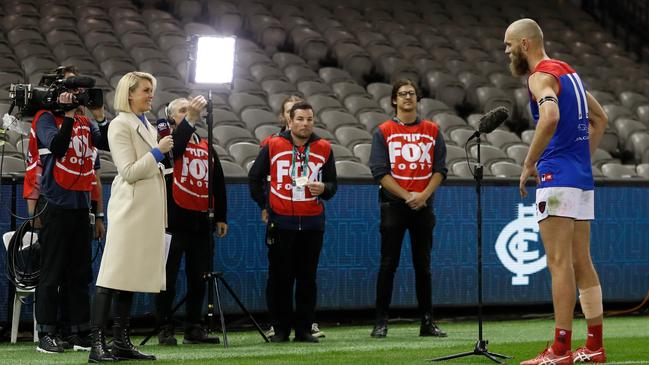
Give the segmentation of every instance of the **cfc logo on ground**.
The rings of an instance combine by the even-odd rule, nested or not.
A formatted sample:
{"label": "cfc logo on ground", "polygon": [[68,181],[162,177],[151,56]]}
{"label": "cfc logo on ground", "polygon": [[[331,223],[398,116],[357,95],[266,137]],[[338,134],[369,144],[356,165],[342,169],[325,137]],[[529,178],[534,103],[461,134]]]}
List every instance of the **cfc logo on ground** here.
{"label": "cfc logo on ground", "polygon": [[512,278],[512,285],[529,285],[529,276],[544,269],[547,265],[545,253],[542,257],[540,250],[530,250],[530,243],[536,243],[540,244],[539,233],[539,227],[535,217],[535,205],[526,206],[519,203],[517,208],[518,212],[518,217],[509,223],[503,228],[498,237],[495,244],[495,249],[498,257],[501,262],[508,270],[514,274]]}
{"label": "cfc logo on ground", "polygon": [[424,170],[429,169],[432,164],[431,151],[435,144],[435,140],[429,136],[421,134],[396,134],[391,136],[387,142],[388,146],[390,162],[393,169],[400,170],[415,170],[419,169]]}

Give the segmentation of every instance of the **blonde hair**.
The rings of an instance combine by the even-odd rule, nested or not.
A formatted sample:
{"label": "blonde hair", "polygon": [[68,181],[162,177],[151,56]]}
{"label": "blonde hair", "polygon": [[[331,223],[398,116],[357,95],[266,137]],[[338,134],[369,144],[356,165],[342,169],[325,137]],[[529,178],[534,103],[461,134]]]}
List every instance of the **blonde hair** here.
{"label": "blonde hair", "polygon": [[134,71],[126,74],[120,79],[115,91],[114,110],[120,112],[132,112],[129,100],[130,93],[134,91],[138,87],[140,80],[147,80],[151,82],[154,92],[156,87],[156,80],[154,76],[145,72]]}

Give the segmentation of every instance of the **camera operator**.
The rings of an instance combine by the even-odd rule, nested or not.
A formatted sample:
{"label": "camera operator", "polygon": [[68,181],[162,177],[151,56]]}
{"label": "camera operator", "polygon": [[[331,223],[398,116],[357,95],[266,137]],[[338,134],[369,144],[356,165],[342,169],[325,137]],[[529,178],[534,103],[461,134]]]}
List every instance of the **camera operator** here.
{"label": "camera operator", "polygon": [[[226,213],[227,205],[224,175],[217,153],[213,150],[212,180],[208,182],[207,169],[208,142],[196,134],[195,124],[200,118],[200,113],[208,104],[203,96],[197,96],[192,99],[181,98],[171,101],[167,109],[167,119],[158,121],[158,131],[167,126],[173,129],[173,147],[169,162],[173,171],[165,176],[167,190],[168,230],[172,235],[166,267],[166,290],[156,295],[156,316],[161,329],[158,338],[160,345],[176,346],[177,342],[175,336],[171,308],[176,293],[175,286],[182,257],[185,253],[185,266],[187,286],[184,344],[211,343],[219,343],[219,338],[209,337],[201,324],[201,316],[206,283],[203,277],[205,273],[211,271],[211,261],[213,257],[213,241],[210,236],[215,229],[217,237],[224,237],[227,233]],[[212,189],[214,198],[215,226],[211,228],[207,213],[208,203],[208,188]],[[190,166],[205,166],[196,169]]]}
{"label": "camera operator", "polygon": [[[95,118],[99,119],[100,126],[93,124],[83,114],[74,96],[83,90],[77,88],[60,93],[57,98],[57,110],[39,110],[34,117],[31,128],[36,132],[30,136],[31,153],[30,167],[38,166],[42,169],[39,189],[28,189],[39,186],[37,171],[28,172],[26,178],[27,198],[39,193],[45,204],[42,215],[42,227],[40,234],[41,253],[40,264],[41,275],[37,286],[36,319],[40,338],[37,350],[46,353],[60,353],[64,350],[55,334],[59,309],[59,290],[63,284],[67,288],[65,301],[69,304],[70,330],[84,345],[89,345],[87,338],[90,328],[90,311],[88,286],[92,279],[90,234],[91,224],[90,212],[91,206],[90,196],[97,180],[94,170],[97,155],[96,148],[108,149],[106,134],[108,124],[104,119],[103,107],[92,110]],[[57,70],[65,77],[74,76],[76,71],[72,66]],[[103,224],[97,228],[103,231]]]}

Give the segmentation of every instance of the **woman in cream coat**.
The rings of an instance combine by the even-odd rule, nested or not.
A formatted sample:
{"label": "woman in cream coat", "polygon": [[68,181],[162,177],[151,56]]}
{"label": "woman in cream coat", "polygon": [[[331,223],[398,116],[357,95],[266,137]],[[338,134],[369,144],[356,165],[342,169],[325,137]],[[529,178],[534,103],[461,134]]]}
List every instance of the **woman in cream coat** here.
{"label": "woman in cream coat", "polygon": [[[130,72],[122,77],[117,86],[115,96],[115,110],[120,112],[113,120],[108,132],[108,140],[118,174],[113,181],[108,206],[108,228],[105,247],[97,281],[97,289],[92,313],[93,343],[88,362],[98,362],[133,359],[144,360],[155,360],[155,356],[143,354],[132,345],[129,336],[129,321],[133,292],[157,293],[165,289],[165,250],[164,235],[166,223],[166,191],[162,172],[158,164],[173,145],[171,135],[158,141],[156,128],[149,124],[144,113],[150,110],[156,82],[151,74],[140,72]],[[116,304],[113,332],[114,338],[112,353],[107,350],[103,331],[107,321],[113,296]]]}

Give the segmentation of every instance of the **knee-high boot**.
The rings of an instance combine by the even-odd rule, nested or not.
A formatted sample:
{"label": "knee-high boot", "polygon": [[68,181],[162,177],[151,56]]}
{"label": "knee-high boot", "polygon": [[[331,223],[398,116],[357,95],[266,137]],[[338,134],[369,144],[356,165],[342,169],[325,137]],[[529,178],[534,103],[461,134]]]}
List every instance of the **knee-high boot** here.
{"label": "knee-high boot", "polygon": [[92,345],[88,360],[89,363],[108,362],[113,362],[118,360],[111,354],[106,345],[105,336],[105,330],[108,319],[112,297],[112,293],[110,289],[99,287],[97,289],[92,310]]}

